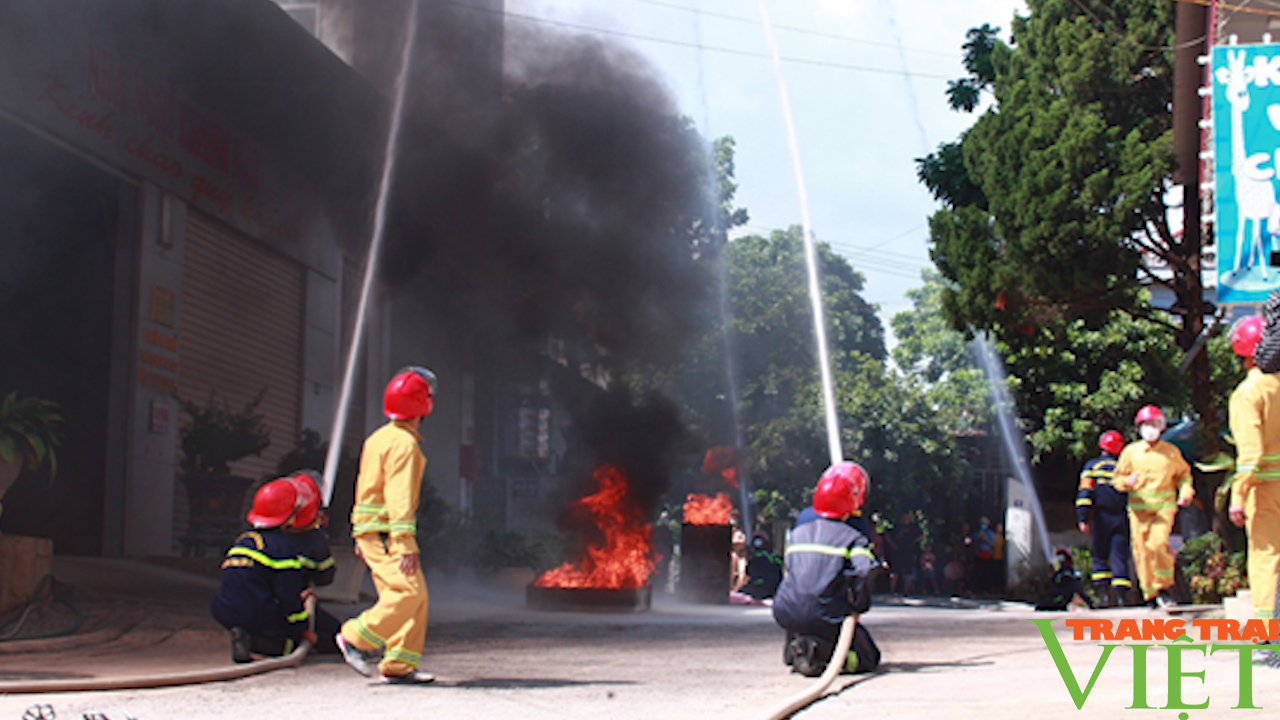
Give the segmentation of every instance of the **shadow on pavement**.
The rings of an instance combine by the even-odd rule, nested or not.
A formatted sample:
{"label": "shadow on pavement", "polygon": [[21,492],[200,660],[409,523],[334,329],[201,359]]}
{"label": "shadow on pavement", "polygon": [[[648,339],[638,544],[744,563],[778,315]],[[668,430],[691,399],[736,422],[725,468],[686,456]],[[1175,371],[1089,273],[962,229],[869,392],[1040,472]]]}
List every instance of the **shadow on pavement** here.
{"label": "shadow on pavement", "polygon": [[614,681],[610,680],[594,681],[584,681],[550,678],[477,678],[472,680],[438,683],[443,686],[467,689],[523,689],[552,688],[599,685],[637,685],[632,681]]}

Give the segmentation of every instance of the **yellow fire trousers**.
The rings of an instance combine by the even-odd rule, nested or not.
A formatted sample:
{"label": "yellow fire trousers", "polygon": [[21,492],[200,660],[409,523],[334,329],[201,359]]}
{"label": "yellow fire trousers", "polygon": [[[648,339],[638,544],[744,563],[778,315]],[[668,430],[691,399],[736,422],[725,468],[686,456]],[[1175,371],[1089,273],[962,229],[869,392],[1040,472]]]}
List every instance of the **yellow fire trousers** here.
{"label": "yellow fire trousers", "polygon": [[341,632],[345,640],[358,649],[366,652],[380,650],[385,653],[378,669],[386,676],[404,675],[414,671],[421,662],[427,627],[429,596],[422,568],[412,576],[405,576],[399,569],[400,556],[388,553],[381,535],[372,533],[358,536],[355,540],[365,562],[369,566],[378,595],[377,604],[342,625]]}
{"label": "yellow fire trousers", "polygon": [[1145,600],[1152,600],[1160,591],[1174,586],[1174,556],[1168,545],[1176,514],[1176,506],[1166,509],[1137,511],[1129,509],[1131,543],[1137,577]]}
{"label": "yellow fire trousers", "polygon": [[1280,557],[1280,481],[1257,482],[1249,492],[1245,501],[1246,527],[1248,542],[1248,577],[1255,617],[1269,619],[1273,617]]}

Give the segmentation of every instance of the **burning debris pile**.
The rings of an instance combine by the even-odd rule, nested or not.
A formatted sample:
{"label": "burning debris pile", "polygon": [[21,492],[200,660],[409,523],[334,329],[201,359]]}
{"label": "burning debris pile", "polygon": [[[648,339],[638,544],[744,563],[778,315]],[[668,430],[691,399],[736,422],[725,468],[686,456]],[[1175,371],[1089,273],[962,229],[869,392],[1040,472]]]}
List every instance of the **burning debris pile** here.
{"label": "burning debris pile", "polygon": [[651,592],[649,584],[657,559],[653,551],[651,521],[670,483],[670,467],[688,439],[675,404],[655,394],[637,401],[627,390],[618,389],[606,392],[596,390],[571,409],[575,419],[571,442],[584,470],[590,468],[590,481],[559,522],[561,529],[578,537],[580,550],[575,557],[542,575],[529,588],[527,597],[530,607],[549,609],[647,609]]}
{"label": "burning debris pile", "polygon": [[684,524],[697,526],[718,525],[730,525],[732,516],[732,503],[726,493],[717,493],[714,497],[706,495],[689,494],[683,506]]}
{"label": "burning debris pile", "polygon": [[629,482],[618,468],[602,464],[593,475],[599,487],[598,492],[578,500],[573,504],[573,511],[588,514],[605,538],[600,544],[588,544],[579,562],[567,562],[539,577],[534,584],[539,587],[638,588],[646,585],[655,565],[651,550],[651,528],[633,499]]}

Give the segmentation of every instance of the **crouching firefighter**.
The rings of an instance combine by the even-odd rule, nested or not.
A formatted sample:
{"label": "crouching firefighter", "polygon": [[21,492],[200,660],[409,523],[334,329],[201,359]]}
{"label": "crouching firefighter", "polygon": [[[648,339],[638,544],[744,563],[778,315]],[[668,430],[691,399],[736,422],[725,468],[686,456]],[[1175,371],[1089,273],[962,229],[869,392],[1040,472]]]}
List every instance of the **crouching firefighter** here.
{"label": "crouching firefighter", "polygon": [[[819,519],[794,528],[785,553],[786,574],[775,595],[773,613],[775,621],[788,632],[783,661],[795,671],[810,677],[821,675],[832,658],[842,622],[852,614],[855,619],[869,609],[874,581],[882,566],[872,552],[870,538],[845,522],[865,501],[869,483],[868,476],[858,464],[846,461],[831,466],[820,478],[813,497],[813,507]],[[845,672],[869,672],[879,665],[880,653],[867,629],[858,622],[848,657],[836,659],[844,664]]]}
{"label": "crouching firefighter", "polygon": [[231,633],[232,660],[238,663],[251,662],[253,654],[275,656],[289,654],[303,638],[316,645],[318,638],[309,625],[309,616],[304,605],[305,588],[302,567],[296,547],[284,530],[293,520],[300,506],[296,486],[286,478],[265,483],[255,494],[252,508],[246,517],[255,529],[240,535],[226,553],[222,566],[221,582],[210,608],[212,616]]}
{"label": "crouching firefighter", "polygon": [[1091,580],[1101,607],[1125,606],[1125,597],[1133,586],[1129,575],[1130,537],[1127,493],[1116,486],[1114,480],[1117,458],[1126,445],[1123,436],[1117,430],[1108,430],[1099,437],[1098,444],[1103,453],[1085,464],[1079,480],[1076,508],[1079,529],[1092,538],[1092,567]]}

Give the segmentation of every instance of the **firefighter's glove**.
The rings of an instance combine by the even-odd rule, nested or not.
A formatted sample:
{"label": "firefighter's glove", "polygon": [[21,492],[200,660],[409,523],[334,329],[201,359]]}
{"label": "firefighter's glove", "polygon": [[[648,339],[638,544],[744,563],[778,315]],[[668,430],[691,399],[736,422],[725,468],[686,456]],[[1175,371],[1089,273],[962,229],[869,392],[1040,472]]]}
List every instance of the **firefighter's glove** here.
{"label": "firefighter's glove", "polygon": [[886,572],[886,567],[882,562],[872,566],[866,574],[852,578],[849,587],[849,599],[852,610],[855,614],[861,614],[866,612],[870,609],[874,587],[879,577]]}

